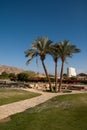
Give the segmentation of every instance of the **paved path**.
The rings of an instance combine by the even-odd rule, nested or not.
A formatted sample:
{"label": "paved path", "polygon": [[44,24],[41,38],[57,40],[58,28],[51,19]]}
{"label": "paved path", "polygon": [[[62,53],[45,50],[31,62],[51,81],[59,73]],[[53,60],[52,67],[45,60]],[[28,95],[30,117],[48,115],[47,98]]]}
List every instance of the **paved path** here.
{"label": "paved path", "polygon": [[[55,96],[64,94],[66,93],[48,93],[39,91],[40,94],[41,93],[43,94],[41,95],[40,96],[29,99],[28,99],[21,101],[13,103],[12,103],[5,105],[0,106],[0,120],[8,117],[11,115],[22,112],[27,109],[33,107],[46,101],[49,99],[50,99]],[[36,92],[39,92],[37,91],[33,89],[29,89],[29,91]],[[73,93],[77,93],[75,92],[73,91]]]}

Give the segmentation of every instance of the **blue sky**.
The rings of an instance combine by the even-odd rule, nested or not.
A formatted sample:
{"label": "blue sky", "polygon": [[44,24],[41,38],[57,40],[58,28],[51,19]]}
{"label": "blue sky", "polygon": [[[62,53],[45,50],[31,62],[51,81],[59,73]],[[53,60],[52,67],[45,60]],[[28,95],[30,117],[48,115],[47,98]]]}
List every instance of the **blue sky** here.
{"label": "blue sky", "polygon": [[[39,72],[38,71],[43,73],[43,69],[40,62],[38,67],[36,66],[35,59],[32,61],[30,65],[26,66],[27,57],[26,59],[25,56],[24,51],[29,48],[30,48],[31,43],[39,36],[48,36],[48,38],[52,40],[54,43],[60,41],[66,40],[70,40],[70,44],[75,44],[77,47],[81,49],[81,53],[75,54],[74,54],[72,59],[67,59],[68,64],[65,64],[65,70],[64,70],[66,73],[66,68],[70,66],[76,68],[77,72],[77,73],[84,72],[82,73],[87,73],[87,25],[87,0],[0,0],[0,64],[2,65],[6,65],[13,66],[21,68],[28,70],[33,70],[37,72]],[[49,73],[54,73],[54,64],[51,57],[47,57],[46,64],[48,68]],[[59,67],[59,71],[60,70],[61,62],[58,63]]]}

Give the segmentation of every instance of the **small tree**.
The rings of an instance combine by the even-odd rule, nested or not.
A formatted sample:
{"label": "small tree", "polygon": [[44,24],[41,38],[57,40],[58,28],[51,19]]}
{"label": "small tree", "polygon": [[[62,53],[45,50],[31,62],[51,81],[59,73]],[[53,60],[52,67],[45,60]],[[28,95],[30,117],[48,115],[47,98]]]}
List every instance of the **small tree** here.
{"label": "small tree", "polygon": [[21,72],[23,73],[19,73],[17,76],[17,80],[20,81],[27,81],[25,82],[29,81],[29,75],[27,73]]}
{"label": "small tree", "polygon": [[10,73],[8,77],[10,78],[10,80],[16,81],[17,80],[17,76],[13,73]]}
{"label": "small tree", "polygon": [[0,77],[4,79],[8,79],[8,73],[4,71],[3,71]]}

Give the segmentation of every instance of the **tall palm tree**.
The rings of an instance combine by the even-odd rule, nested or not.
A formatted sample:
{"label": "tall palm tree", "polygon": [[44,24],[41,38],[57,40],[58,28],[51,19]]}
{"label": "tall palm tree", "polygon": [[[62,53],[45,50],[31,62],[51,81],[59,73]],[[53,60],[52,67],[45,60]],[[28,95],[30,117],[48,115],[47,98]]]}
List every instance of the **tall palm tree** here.
{"label": "tall palm tree", "polygon": [[76,46],[74,45],[70,45],[68,40],[66,40],[62,42],[59,42],[58,47],[59,45],[59,52],[62,63],[61,68],[60,77],[60,81],[58,91],[60,91],[62,82],[63,75],[64,63],[66,61],[67,57],[72,58],[73,54],[73,53],[77,53],[80,52],[80,49],[76,48]]}
{"label": "tall palm tree", "polygon": [[58,75],[58,63],[57,65],[59,57],[59,53],[58,44],[57,43],[55,44],[50,46],[49,53],[53,58],[53,59],[55,63],[55,90],[57,93],[58,89],[58,85],[57,87],[58,81],[58,77],[57,79]]}
{"label": "tall palm tree", "polygon": [[25,51],[26,57],[28,57],[29,58],[27,62],[28,63],[35,57],[40,56],[40,59],[42,63],[43,68],[45,72],[47,78],[49,82],[49,87],[52,92],[51,80],[50,82],[50,80],[47,69],[46,68],[44,61],[46,57],[46,54],[48,54],[49,46],[51,45],[52,41],[47,38],[49,37],[39,37],[41,38],[37,38],[32,45],[32,49],[29,50],[29,49]]}

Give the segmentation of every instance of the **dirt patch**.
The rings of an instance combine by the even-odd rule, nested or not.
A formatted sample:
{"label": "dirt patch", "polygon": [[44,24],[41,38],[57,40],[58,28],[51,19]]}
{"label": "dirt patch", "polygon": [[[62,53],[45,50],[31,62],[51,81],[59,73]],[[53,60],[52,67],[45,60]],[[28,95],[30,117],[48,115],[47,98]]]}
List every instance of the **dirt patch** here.
{"label": "dirt patch", "polygon": [[3,119],[2,120],[1,118],[0,123],[4,123],[10,121],[12,119],[9,117]]}

